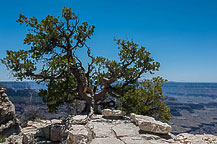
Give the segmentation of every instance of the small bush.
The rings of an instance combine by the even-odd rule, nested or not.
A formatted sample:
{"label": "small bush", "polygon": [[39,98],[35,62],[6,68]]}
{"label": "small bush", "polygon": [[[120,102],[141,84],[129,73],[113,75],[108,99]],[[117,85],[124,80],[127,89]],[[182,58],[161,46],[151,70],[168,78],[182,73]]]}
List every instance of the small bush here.
{"label": "small bush", "polygon": [[127,114],[133,113],[150,116],[154,117],[158,120],[162,121],[167,122],[171,119],[172,115],[171,115],[169,107],[163,102],[164,94],[163,96],[162,85],[167,81],[160,77],[150,79],[146,79],[140,83],[140,85],[135,89],[131,89],[121,97],[122,104],[120,108],[121,109],[127,112]]}
{"label": "small bush", "polygon": [[1,136],[0,134],[0,143],[4,143],[6,141],[6,137],[5,136]]}
{"label": "small bush", "polygon": [[35,121],[38,122],[42,122],[40,118],[36,118]]}

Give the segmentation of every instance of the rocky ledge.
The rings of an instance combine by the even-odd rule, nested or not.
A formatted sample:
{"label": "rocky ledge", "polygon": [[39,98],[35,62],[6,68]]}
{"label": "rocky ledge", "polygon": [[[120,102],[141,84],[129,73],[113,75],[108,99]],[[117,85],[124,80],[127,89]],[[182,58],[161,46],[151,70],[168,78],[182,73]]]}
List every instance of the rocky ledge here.
{"label": "rocky ledge", "polygon": [[50,144],[48,143],[57,144],[217,144],[217,136],[204,134],[205,135],[196,135],[185,133],[180,134],[175,136],[176,135],[171,134],[172,129],[170,125],[157,121],[153,118],[147,116],[137,115],[133,113],[129,117],[125,116],[125,113],[119,110],[114,110],[106,109],[102,111],[102,115],[94,115],[89,121],[86,115],[79,115],[68,118],[64,120],[46,120],[28,121],[27,127],[20,129],[19,122],[15,114],[15,110],[14,106],[7,96],[6,89],[0,87],[0,136],[6,136],[7,138],[5,144]]}
{"label": "rocky ledge", "polygon": [[15,108],[13,104],[9,99],[6,93],[6,89],[0,86],[0,136],[5,136],[7,137],[14,133],[18,133],[20,132],[20,128],[18,119],[16,117],[15,112]]}
{"label": "rocky ledge", "polygon": [[[123,115],[121,116],[122,111],[115,110],[111,110],[107,109],[103,111],[103,115],[94,115],[91,120],[88,121],[85,115],[78,115],[67,119],[62,121],[60,120],[44,120],[36,122],[29,121],[27,127],[22,129],[22,132],[18,135],[12,135],[7,139],[8,143],[21,143],[26,144],[30,143],[45,144],[50,143],[73,144],[208,144],[217,144],[217,136],[211,135],[196,135],[184,133],[180,134],[176,136],[170,133],[172,129],[168,124],[157,121],[153,117],[144,116],[133,114],[129,117]],[[113,113],[114,115],[110,114]]]}

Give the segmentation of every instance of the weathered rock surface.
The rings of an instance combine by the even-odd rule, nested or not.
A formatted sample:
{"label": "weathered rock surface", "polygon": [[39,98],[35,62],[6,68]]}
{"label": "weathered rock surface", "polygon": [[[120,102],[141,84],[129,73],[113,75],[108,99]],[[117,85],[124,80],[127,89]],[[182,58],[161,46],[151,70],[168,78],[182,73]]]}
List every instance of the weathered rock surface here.
{"label": "weathered rock surface", "polygon": [[187,133],[184,133],[180,134],[175,137],[175,141],[178,142],[188,144],[217,144],[217,136],[207,134],[201,135],[196,135]]}
{"label": "weathered rock surface", "polygon": [[61,120],[57,120],[56,119],[52,120],[42,120],[35,122],[37,121],[28,121],[27,126],[28,127],[23,128],[19,134],[17,135],[14,134],[7,138],[7,140],[8,142],[13,144],[18,143],[16,144],[24,143],[22,144],[37,143],[45,143],[43,144],[49,143],[53,143],[62,141],[63,138],[67,136],[65,133],[65,126],[61,125]]}
{"label": "weathered rock surface", "polygon": [[[126,117],[118,118],[108,118],[101,115],[95,115],[92,119],[84,123],[83,120],[86,119],[86,116],[76,116],[71,118],[66,121],[61,121],[55,120],[49,121],[31,122],[33,121],[28,122],[28,127],[24,128],[19,135],[13,135],[7,139],[13,143],[17,142],[18,143],[29,144],[27,143],[36,144],[58,143],[65,144],[217,144],[217,136],[211,135],[199,135],[185,134],[180,134],[176,136],[170,133],[159,134],[147,132],[142,130],[138,125],[142,124],[144,120],[144,116],[138,115],[131,115],[131,118]],[[158,123],[162,124],[163,123],[150,119],[153,121],[158,124]]]}
{"label": "weathered rock surface", "polygon": [[102,116],[106,117],[119,118],[123,117],[125,114],[123,111],[119,110],[103,109],[105,110],[102,110]]}
{"label": "weathered rock surface", "polygon": [[23,144],[21,143],[27,144],[24,142],[27,142],[25,138],[25,136],[24,138],[21,132],[20,134],[16,135],[12,135],[7,138],[7,142],[5,143],[14,144]]}
{"label": "weathered rock surface", "polygon": [[139,136],[139,129],[135,124],[128,122],[124,122],[126,123],[121,123],[116,125],[112,127],[112,129],[115,133],[116,137],[135,137]]}
{"label": "weathered rock surface", "polygon": [[83,125],[87,124],[87,115],[77,115],[75,116],[70,118],[69,121],[70,124],[74,124]]}
{"label": "weathered rock surface", "polygon": [[91,136],[89,135],[91,135],[87,128],[83,125],[74,125],[70,128],[66,142],[66,144],[86,144],[91,141]]}
{"label": "weathered rock surface", "polygon": [[137,115],[133,113],[131,113],[130,117],[133,122],[137,125],[138,125],[141,130],[148,132],[159,134],[167,134],[172,131],[172,127],[166,123],[162,123],[164,122],[157,121],[153,118],[148,116]]}
{"label": "weathered rock surface", "polygon": [[20,128],[18,119],[16,117],[15,112],[15,108],[13,104],[9,99],[6,93],[6,89],[0,86],[0,135],[8,137],[9,136],[14,133],[19,133],[21,128]]}
{"label": "weathered rock surface", "polygon": [[97,139],[92,139],[94,140],[90,143],[93,144],[124,144],[124,142],[116,138],[95,138]]}

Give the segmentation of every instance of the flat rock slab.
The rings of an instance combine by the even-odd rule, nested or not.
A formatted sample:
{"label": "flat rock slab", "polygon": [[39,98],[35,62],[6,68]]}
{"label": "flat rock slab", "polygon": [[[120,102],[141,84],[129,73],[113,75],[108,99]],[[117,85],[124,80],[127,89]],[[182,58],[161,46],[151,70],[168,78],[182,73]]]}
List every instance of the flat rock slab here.
{"label": "flat rock slab", "polygon": [[112,118],[120,118],[124,116],[125,114],[126,113],[120,110],[113,110],[109,109],[105,109],[103,110],[102,111],[102,115],[103,117]]}
{"label": "flat rock slab", "polygon": [[172,127],[166,123],[165,123],[158,121],[157,121],[153,118],[148,116],[138,115],[137,115],[133,113],[131,113],[130,116],[131,120],[137,125],[138,125],[140,129],[146,132],[149,132],[159,134],[167,134],[171,132],[172,131]]}
{"label": "flat rock slab", "polygon": [[73,117],[72,116],[72,120],[71,118],[70,124],[72,124],[85,125],[87,122],[87,116],[85,115],[77,115]]}
{"label": "flat rock slab", "polygon": [[183,133],[181,134],[180,134],[175,137],[175,141],[177,142],[184,143],[199,144],[217,144],[217,136],[207,134],[201,135],[196,135],[187,133]]}
{"label": "flat rock slab", "polygon": [[22,133],[26,135],[33,134],[34,134],[39,130],[37,128],[33,127],[26,127],[22,129]]}
{"label": "flat rock slab", "polygon": [[131,137],[138,136],[139,134],[139,130],[140,130],[135,124],[131,123],[122,123],[117,125],[112,128],[115,133],[117,137]]}
{"label": "flat rock slab", "polygon": [[123,144],[125,143],[120,140],[115,138],[95,138],[95,140],[94,138],[90,144]]}
{"label": "flat rock slab", "polygon": [[51,124],[51,121],[47,120],[47,121],[42,120],[38,122],[32,121],[28,121],[27,126],[28,127],[30,127],[38,129],[45,127]]}
{"label": "flat rock slab", "polygon": [[89,133],[87,129],[84,125],[73,125],[70,130],[66,141],[66,144],[84,144],[88,143],[89,140],[90,142],[89,136],[90,138]]}
{"label": "flat rock slab", "polygon": [[84,125],[75,125],[71,126],[70,130],[69,130],[72,134],[77,135],[83,135],[88,136],[88,131]]}
{"label": "flat rock slab", "polygon": [[158,136],[153,134],[142,134],[140,135],[143,139],[148,140],[159,140],[161,137]]}
{"label": "flat rock slab", "polygon": [[121,141],[122,141],[126,144],[147,144],[145,143],[150,144],[148,142],[144,141],[145,140],[140,137],[123,137],[119,139],[121,139]]}
{"label": "flat rock slab", "polygon": [[95,138],[102,138],[111,137],[115,137],[114,134],[113,130],[112,132],[112,127],[115,126],[111,123],[101,122],[90,122],[88,125],[88,126],[91,130],[92,131]]}

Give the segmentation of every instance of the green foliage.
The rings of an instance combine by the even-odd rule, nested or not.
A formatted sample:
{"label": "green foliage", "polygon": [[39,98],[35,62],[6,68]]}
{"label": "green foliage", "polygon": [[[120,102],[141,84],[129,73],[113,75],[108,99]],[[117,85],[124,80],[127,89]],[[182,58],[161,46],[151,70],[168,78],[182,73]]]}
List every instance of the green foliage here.
{"label": "green foliage", "polygon": [[[87,22],[84,22],[80,25],[78,25],[79,21],[77,16],[68,8],[63,8],[61,17],[55,17],[48,15],[40,23],[36,17],[31,17],[29,18],[21,14],[17,22],[21,24],[25,24],[29,28],[23,43],[32,47],[28,50],[21,50],[17,51],[7,50],[7,56],[0,61],[8,67],[12,71],[13,76],[17,78],[17,80],[22,80],[24,79],[33,80],[39,83],[43,82],[47,83],[48,90],[41,90],[39,95],[42,96],[44,102],[48,104],[49,111],[52,112],[57,111],[58,107],[62,104],[71,102],[74,100],[76,93],[75,95],[74,89],[77,87],[75,77],[71,71],[71,65],[77,65],[78,60],[75,54],[76,49],[84,46],[87,39],[90,39],[90,37],[94,31],[95,25],[89,26]],[[83,71],[79,66],[76,70]]]}
{"label": "green foliage", "polygon": [[6,141],[6,137],[5,136],[1,136],[0,134],[0,143],[4,143]]}
{"label": "green foliage", "polygon": [[48,84],[47,83],[48,88],[47,90],[43,89],[39,91],[41,92],[39,94],[42,98],[43,102],[47,103],[48,108],[49,112],[55,112],[57,111],[59,106],[64,104],[65,103],[69,104],[73,102],[77,96],[76,94],[77,93],[72,90],[75,89],[76,89],[76,85],[74,76],[68,72],[64,73],[66,74],[64,79],[61,78],[57,79],[51,79]]}
{"label": "green foliage", "polygon": [[121,97],[122,102],[122,106],[121,109],[125,111],[129,114],[130,113],[134,113],[144,115],[153,116],[158,119],[162,120],[165,122],[167,122],[172,116],[169,112],[170,110],[166,104],[162,101],[164,97],[162,91],[162,85],[167,81],[159,77],[155,77],[150,80],[146,79],[139,84],[136,89],[131,89],[125,93],[126,94]]}
{"label": "green foliage", "polygon": [[[35,80],[46,78],[46,75],[54,76],[60,74],[63,69],[67,69],[67,66],[70,65],[70,62],[75,62],[67,56],[67,47],[76,49],[79,47],[83,47],[87,39],[90,39],[90,37],[94,31],[95,26],[89,26],[87,22],[83,22],[81,25],[77,25],[78,22],[74,13],[72,13],[71,9],[67,8],[63,8],[62,17],[55,18],[49,15],[44,18],[40,23],[38,21],[35,17],[29,18],[21,14],[17,22],[21,24],[25,24],[29,27],[28,32],[24,40],[24,44],[31,46],[31,50],[21,50],[17,51],[7,50],[7,55],[9,55],[0,61],[7,66],[7,68],[12,70],[13,76],[20,80],[24,79],[28,79]],[[39,61],[42,65],[42,67],[38,67],[36,66]],[[71,29],[72,23],[76,23],[75,27]],[[34,73],[40,70],[40,73],[36,75]],[[74,47],[70,44],[75,43]]]}
{"label": "green foliage", "polygon": [[[162,112],[168,113],[169,109],[165,106],[161,100],[162,94],[160,87],[163,82],[163,79],[153,79],[152,81],[146,80],[138,87],[138,81],[144,73],[148,73],[153,74],[154,72],[159,70],[160,63],[154,61],[154,60],[144,46],[140,46],[132,41],[128,41],[117,39],[115,41],[119,50],[119,60],[110,60],[104,57],[96,57],[91,54],[91,50],[87,45],[87,41],[89,38],[90,40],[96,26],[90,25],[86,22],[80,24],[78,17],[74,14],[70,8],[62,8],[62,16],[54,17],[49,15],[40,21],[35,17],[27,17],[21,14],[17,22],[25,25],[29,28],[23,43],[29,45],[30,49],[16,51],[8,50],[5,58],[1,59],[1,62],[6,65],[8,69],[12,71],[13,76],[20,80],[26,79],[35,81],[39,83],[44,82],[48,88],[47,90],[40,90],[39,94],[47,105],[50,112],[56,112],[61,105],[66,104],[73,104],[77,100],[85,100],[88,106],[94,108],[96,113],[97,106],[103,103],[108,98],[112,99],[113,98],[122,99],[122,107],[128,111],[143,114],[153,115],[162,119],[167,120],[171,118]],[[85,67],[82,60],[79,57],[77,53],[78,49],[83,49],[84,47],[87,51],[87,66]],[[154,85],[154,91],[159,93],[151,92],[153,86],[150,85]],[[148,103],[141,102],[148,98]],[[155,107],[154,108],[155,103],[158,105],[157,111]]]}
{"label": "green foliage", "polygon": [[40,118],[36,118],[35,121],[36,122],[42,122]]}

